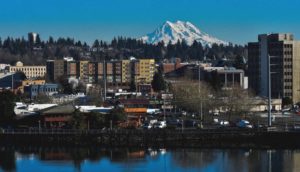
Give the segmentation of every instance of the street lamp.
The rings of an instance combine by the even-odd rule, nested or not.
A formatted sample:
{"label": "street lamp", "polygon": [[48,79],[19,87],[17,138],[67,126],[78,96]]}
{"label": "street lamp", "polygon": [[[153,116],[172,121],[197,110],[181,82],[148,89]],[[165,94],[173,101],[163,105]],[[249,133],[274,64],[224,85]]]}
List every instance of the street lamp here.
{"label": "street lamp", "polygon": [[275,64],[270,64],[271,58],[280,58],[277,56],[270,56],[268,53],[268,59],[267,57],[268,63],[268,67],[267,65],[268,71],[268,127],[271,127],[272,125],[272,121],[271,106],[271,74],[277,73],[275,72],[271,72],[271,66],[277,65]]}
{"label": "street lamp", "polygon": [[269,54],[268,56],[268,125],[270,128],[272,124],[271,117],[271,72],[270,68],[271,68],[270,64],[270,60],[271,56]]}

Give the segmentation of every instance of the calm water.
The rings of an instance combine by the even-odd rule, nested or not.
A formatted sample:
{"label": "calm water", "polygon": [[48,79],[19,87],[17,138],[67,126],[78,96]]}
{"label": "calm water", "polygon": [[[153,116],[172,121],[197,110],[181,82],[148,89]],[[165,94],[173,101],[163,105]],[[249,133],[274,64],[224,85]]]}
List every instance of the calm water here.
{"label": "calm water", "polygon": [[88,171],[115,172],[119,171],[132,172],[175,172],[188,171],[217,172],[260,172],[258,171],[266,172],[270,171],[274,172],[278,171],[295,172],[300,171],[300,150],[266,150],[244,149],[171,149],[118,149],[76,148],[63,149],[61,148],[0,148],[0,171],[9,171],[32,172],[36,171],[47,172],[59,172]]}

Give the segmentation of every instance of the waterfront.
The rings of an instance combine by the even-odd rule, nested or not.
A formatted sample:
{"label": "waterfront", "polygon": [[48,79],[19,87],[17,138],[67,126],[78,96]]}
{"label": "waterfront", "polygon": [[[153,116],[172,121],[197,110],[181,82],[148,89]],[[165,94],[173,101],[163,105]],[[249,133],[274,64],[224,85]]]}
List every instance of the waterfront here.
{"label": "waterfront", "polygon": [[120,171],[170,171],[174,172],[187,171],[201,171],[205,172],[218,171],[230,172],[265,171],[300,171],[300,165],[297,163],[300,158],[300,150],[296,150],[286,149],[282,150],[278,149],[273,150],[261,149],[171,149],[163,149],[147,148],[143,149],[123,148],[97,148],[97,147],[83,148],[33,147],[1,147],[0,152],[0,171],[18,171],[22,172],[43,171]]}

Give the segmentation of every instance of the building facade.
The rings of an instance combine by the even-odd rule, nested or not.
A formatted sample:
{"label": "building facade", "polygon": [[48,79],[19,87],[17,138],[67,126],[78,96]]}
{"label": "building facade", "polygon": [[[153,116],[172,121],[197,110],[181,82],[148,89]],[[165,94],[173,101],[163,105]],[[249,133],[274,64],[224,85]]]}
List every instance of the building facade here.
{"label": "building facade", "polygon": [[[236,86],[240,86],[241,88],[246,89],[248,88],[248,85],[246,81],[245,83],[245,74],[243,70],[237,69],[230,67],[229,68],[223,67],[204,67],[202,68],[201,69],[201,78],[202,78],[207,81],[210,81],[217,78],[217,79],[219,83],[222,88],[228,88]],[[195,73],[199,72],[197,71],[193,72]]]}
{"label": "building facade", "polygon": [[53,82],[58,80],[61,76],[72,77],[76,78],[79,77],[80,77],[80,63],[78,66],[78,62],[74,61],[73,58],[67,57],[66,58],[59,60],[47,60],[46,65],[46,76],[49,80]]}
{"label": "building facade", "polygon": [[47,77],[52,81],[57,80],[60,76],[75,77],[86,83],[103,83],[106,78],[106,83],[110,86],[128,86],[132,81],[137,84],[142,83],[144,84],[151,83],[155,72],[155,59],[145,59],[135,60],[137,59],[129,60],[115,60],[103,62],[77,61],[63,59],[65,60],[47,60]]}
{"label": "building facade", "polygon": [[248,57],[249,79],[249,84],[250,88],[254,90],[258,95],[266,97],[268,96],[268,67],[270,63],[271,81],[271,94],[272,98],[281,98],[288,97],[292,99],[294,103],[299,102],[300,100],[300,42],[294,40],[294,35],[287,33],[282,34],[262,34],[258,36],[258,42],[254,42],[248,43]]}
{"label": "building facade", "polygon": [[24,87],[24,93],[28,95],[28,97],[32,99],[36,97],[41,94],[48,95],[52,95],[58,92],[58,85],[56,84],[43,84],[39,85],[29,85]]}
{"label": "building facade", "polygon": [[24,87],[31,85],[43,85],[47,82],[44,80],[24,80],[23,79],[22,84],[18,89],[21,93],[24,93]]}
{"label": "building facade", "polygon": [[24,66],[22,62],[18,61],[15,66],[10,66],[9,68],[9,72],[23,72],[26,76],[29,79],[34,78],[45,77],[46,71],[46,66]]}

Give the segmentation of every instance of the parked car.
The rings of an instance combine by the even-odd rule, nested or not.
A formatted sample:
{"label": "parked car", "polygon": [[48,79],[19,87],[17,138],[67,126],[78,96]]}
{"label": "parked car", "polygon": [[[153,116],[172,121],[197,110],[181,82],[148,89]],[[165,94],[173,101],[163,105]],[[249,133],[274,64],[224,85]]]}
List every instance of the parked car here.
{"label": "parked car", "polygon": [[163,129],[161,128],[166,128],[167,124],[166,126],[166,121],[160,121],[156,122],[153,126],[153,128],[158,128]]}
{"label": "parked car", "polygon": [[237,122],[236,126],[240,128],[253,128],[253,124],[252,126],[249,121],[245,120],[239,120],[241,121]]}
{"label": "parked car", "polygon": [[152,128],[152,124],[150,123],[144,123],[142,127],[145,129],[151,129]]}
{"label": "parked car", "polygon": [[219,125],[224,126],[229,126],[230,125],[229,121],[225,120],[220,120],[219,123]]}

